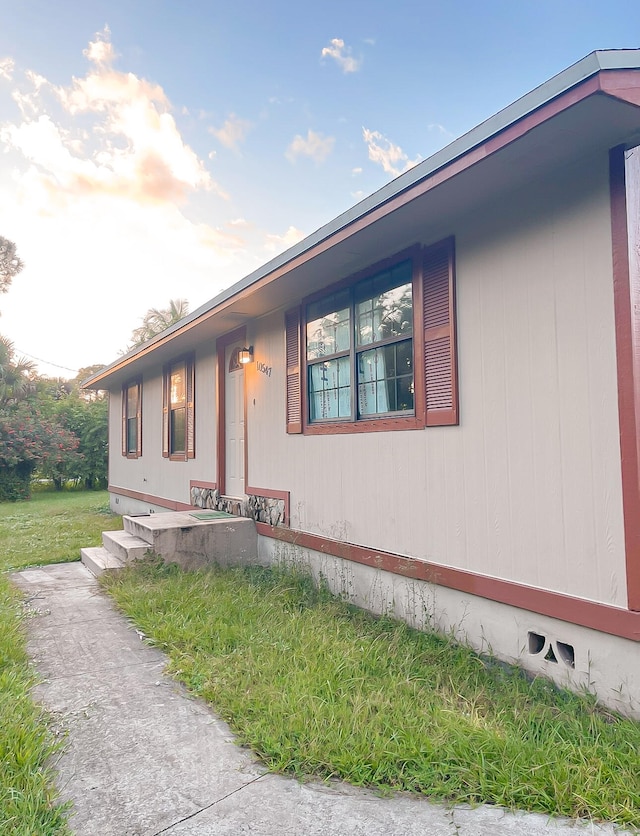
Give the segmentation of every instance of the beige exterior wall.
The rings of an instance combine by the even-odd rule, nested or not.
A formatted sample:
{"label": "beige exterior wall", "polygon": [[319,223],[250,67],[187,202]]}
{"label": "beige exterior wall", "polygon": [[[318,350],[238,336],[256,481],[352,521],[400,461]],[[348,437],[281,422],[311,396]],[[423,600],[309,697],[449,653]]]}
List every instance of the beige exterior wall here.
{"label": "beige exterior wall", "polygon": [[[109,485],[116,487],[124,487],[129,490],[185,503],[190,501],[190,480],[214,481],[216,477],[216,414],[215,410],[216,376],[215,345],[198,346],[196,353],[195,403],[196,407],[196,458],[188,461],[172,461],[162,456],[162,369],[159,365],[143,377],[142,392],[143,426],[142,455],[139,459],[128,459],[121,455],[121,401],[119,393],[113,393],[110,399],[110,442]],[[121,498],[118,504],[112,507],[119,512],[143,512],[151,507],[160,511],[160,507],[147,502],[139,504]]]}
{"label": "beige exterior wall", "polygon": [[252,367],[247,376],[248,485],[290,491],[292,528],[622,607],[626,606],[626,592],[620,470],[607,156],[603,154],[562,171],[442,229],[425,232],[424,244],[455,233],[461,426],[401,432],[313,436],[285,435],[283,313],[257,321],[252,335],[256,360],[272,368],[271,377]]}

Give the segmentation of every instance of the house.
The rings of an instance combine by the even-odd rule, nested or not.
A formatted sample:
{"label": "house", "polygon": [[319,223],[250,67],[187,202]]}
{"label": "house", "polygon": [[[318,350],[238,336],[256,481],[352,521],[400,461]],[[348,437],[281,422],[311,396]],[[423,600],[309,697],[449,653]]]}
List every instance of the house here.
{"label": "house", "polygon": [[358,604],[404,618],[411,624],[448,631],[475,647],[577,689],[588,688],[609,706],[640,716],[640,49],[592,53],[367,198],[152,340],[93,375],[84,385],[110,391],[110,495],[113,510],[128,514],[211,507],[256,519],[260,560],[302,560]]}

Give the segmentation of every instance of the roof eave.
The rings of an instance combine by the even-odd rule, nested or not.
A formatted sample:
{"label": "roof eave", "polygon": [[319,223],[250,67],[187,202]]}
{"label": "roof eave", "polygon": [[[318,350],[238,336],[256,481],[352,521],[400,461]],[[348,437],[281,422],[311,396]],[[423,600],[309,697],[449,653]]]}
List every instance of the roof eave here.
{"label": "roof eave", "polygon": [[636,49],[594,51],[503,109],[445,147],[335,218],[296,244],[231,286],[153,339],[130,351],[83,382],[82,388],[99,388],[114,374],[170,341],[205,316],[211,316],[234,296],[304,255],[354,223],[359,222],[443,169],[458,161],[554,100],[566,95],[584,82],[604,71],[619,70],[640,70],[640,50]]}

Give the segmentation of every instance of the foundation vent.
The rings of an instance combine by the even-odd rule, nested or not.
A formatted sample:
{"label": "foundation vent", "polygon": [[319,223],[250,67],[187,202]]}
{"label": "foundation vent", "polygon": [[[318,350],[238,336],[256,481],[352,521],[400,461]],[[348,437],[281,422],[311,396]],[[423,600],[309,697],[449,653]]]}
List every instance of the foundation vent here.
{"label": "foundation vent", "polygon": [[575,654],[574,647],[567,643],[555,640],[533,631],[528,631],[528,650],[529,654],[555,664],[563,664],[571,668],[575,668]]}

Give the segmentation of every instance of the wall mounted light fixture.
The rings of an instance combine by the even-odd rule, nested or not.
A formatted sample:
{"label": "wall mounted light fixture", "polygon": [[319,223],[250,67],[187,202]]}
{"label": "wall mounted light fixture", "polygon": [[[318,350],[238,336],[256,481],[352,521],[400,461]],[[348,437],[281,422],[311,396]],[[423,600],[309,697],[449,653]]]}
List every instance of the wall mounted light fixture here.
{"label": "wall mounted light fixture", "polygon": [[253,361],[254,348],[253,345],[240,349],[238,355],[238,359],[239,363],[245,365]]}

